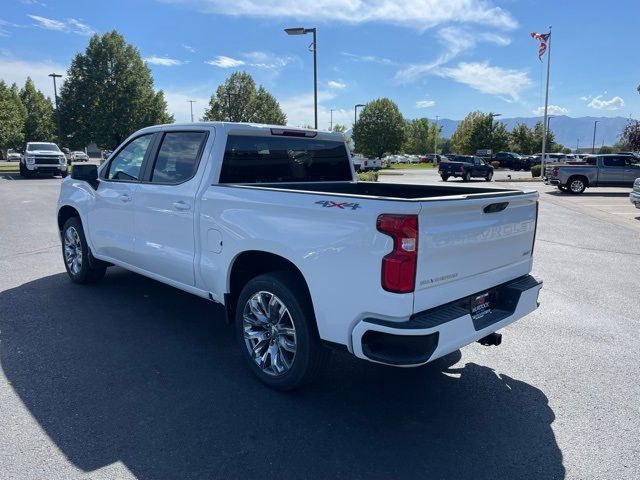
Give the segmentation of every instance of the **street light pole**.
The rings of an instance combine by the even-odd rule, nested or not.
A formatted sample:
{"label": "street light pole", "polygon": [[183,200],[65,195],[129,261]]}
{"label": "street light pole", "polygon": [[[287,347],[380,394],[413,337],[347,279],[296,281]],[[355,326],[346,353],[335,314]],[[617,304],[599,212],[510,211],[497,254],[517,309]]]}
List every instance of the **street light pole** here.
{"label": "street light pole", "polygon": [[596,153],[595,152],[595,142],[597,125],[599,122],[597,119],[594,123],[593,139],[592,148],[592,154]]}
{"label": "street light pole", "polygon": [[576,148],[576,153],[579,153],[579,138],[577,139]]}
{"label": "street light pole", "polygon": [[490,113],[489,115],[491,120],[490,129],[490,139],[491,155],[494,155],[493,148],[493,121],[494,117],[497,117],[502,115],[499,113]]}
{"label": "street light pole", "polygon": [[357,121],[357,109],[366,105],[363,104],[356,104],[354,107],[354,126]]}
{"label": "street light pole", "polygon": [[[435,127],[434,151],[434,155],[437,155],[437,151],[438,135],[438,123],[439,117],[440,116],[436,115]],[[435,164],[436,157],[434,157],[434,162]]]}
{"label": "street light pole", "polygon": [[237,95],[238,95],[238,93],[234,93],[227,90],[223,93],[227,96],[228,121],[233,121],[233,120],[231,116],[231,97]]}
{"label": "street light pole", "polygon": [[193,103],[197,102],[193,100],[188,100],[186,101],[190,103],[190,106],[191,120],[192,124],[194,122],[193,111]]}
{"label": "street light pole", "polygon": [[333,119],[333,113],[334,109],[330,109],[330,131],[332,131],[333,126],[333,122],[332,117]]}
{"label": "street light pole", "polygon": [[314,121],[315,129],[318,129],[318,120],[317,91],[317,32],[316,28],[306,28],[299,27],[295,28],[288,28],[284,30],[289,35],[302,35],[312,33],[313,39],[311,46],[313,54],[314,70]]}
{"label": "street light pole", "polygon": [[61,128],[59,108],[58,101],[57,93],[56,78],[61,78],[62,75],[54,73],[47,75],[53,78],[54,92],[54,96],[56,112],[57,125],[58,137],[58,142],[62,143]]}

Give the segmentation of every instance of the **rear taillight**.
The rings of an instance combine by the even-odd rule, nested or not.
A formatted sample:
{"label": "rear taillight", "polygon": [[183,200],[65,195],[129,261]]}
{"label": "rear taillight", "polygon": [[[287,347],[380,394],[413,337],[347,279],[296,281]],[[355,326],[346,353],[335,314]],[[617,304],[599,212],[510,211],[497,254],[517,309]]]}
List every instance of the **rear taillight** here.
{"label": "rear taillight", "polygon": [[460,165],[459,170],[462,172],[464,172],[464,166],[462,165]]}
{"label": "rear taillight", "polygon": [[557,167],[553,167],[551,171],[551,176],[553,177],[557,177],[559,173],[559,168]]}
{"label": "rear taillight", "polygon": [[536,213],[534,231],[532,246],[531,251],[531,256],[533,256],[535,245],[537,230],[539,211],[539,201],[536,201]]}
{"label": "rear taillight", "polygon": [[377,218],[377,230],[393,238],[393,250],[383,258],[381,280],[382,286],[385,290],[396,293],[409,293],[414,291],[416,274],[418,239],[418,219],[416,215],[383,214]]}

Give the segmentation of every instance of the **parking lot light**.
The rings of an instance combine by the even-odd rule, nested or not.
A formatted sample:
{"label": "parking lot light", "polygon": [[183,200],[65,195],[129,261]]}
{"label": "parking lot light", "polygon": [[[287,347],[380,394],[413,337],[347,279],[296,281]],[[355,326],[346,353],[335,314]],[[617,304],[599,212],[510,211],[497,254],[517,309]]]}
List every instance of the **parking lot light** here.
{"label": "parking lot light", "polygon": [[357,109],[365,106],[365,104],[356,104],[354,107],[354,126],[357,121]]}
{"label": "parking lot light", "polygon": [[310,49],[312,49],[313,54],[314,70],[314,124],[316,131],[318,128],[318,118],[317,95],[317,53],[316,28],[311,28],[298,27],[294,28],[286,28],[284,31],[289,35],[303,35],[309,33],[313,34],[313,40]]}

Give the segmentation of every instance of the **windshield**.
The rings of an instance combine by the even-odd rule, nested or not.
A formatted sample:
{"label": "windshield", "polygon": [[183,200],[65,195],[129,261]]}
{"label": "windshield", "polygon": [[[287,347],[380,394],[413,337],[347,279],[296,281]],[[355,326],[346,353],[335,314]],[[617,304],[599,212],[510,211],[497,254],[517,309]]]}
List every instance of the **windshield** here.
{"label": "windshield", "polygon": [[60,152],[59,148],[55,144],[41,143],[30,143],[27,147],[28,152],[29,151],[45,151]]}

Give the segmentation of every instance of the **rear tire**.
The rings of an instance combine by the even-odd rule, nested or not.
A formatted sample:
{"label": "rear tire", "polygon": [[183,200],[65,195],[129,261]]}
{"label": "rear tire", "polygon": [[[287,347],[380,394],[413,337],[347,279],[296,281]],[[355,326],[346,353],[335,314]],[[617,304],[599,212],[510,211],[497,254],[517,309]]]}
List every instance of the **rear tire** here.
{"label": "rear tire", "polygon": [[578,194],[582,194],[586,188],[586,183],[583,177],[571,177],[567,183],[568,191],[572,194],[576,195]]}
{"label": "rear tire", "polygon": [[96,283],[104,277],[106,270],[106,266],[102,265],[100,261],[89,257],[91,254],[88,246],[81,222],[79,217],[71,217],[65,222],[62,232],[62,251],[64,264],[71,281],[80,284]]}
{"label": "rear tire", "polygon": [[252,372],[257,376],[260,381],[272,388],[283,391],[296,389],[310,382],[317,374],[327,359],[329,352],[322,344],[318,335],[312,306],[307,292],[300,284],[300,278],[289,272],[274,272],[255,277],[246,284],[239,295],[235,318],[237,339],[244,358]]}
{"label": "rear tire", "polygon": [[441,175],[442,181],[446,182],[448,180],[449,176],[447,175]]}

